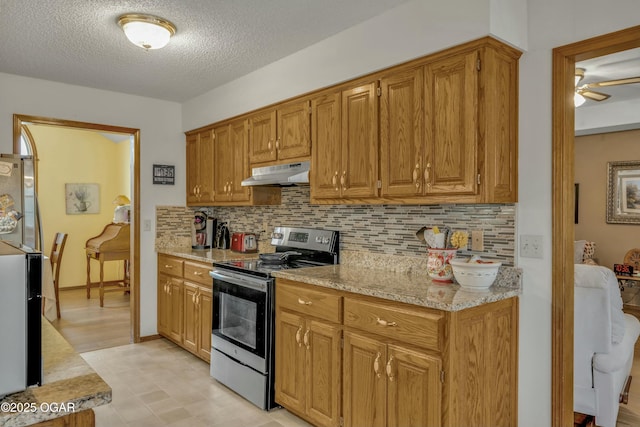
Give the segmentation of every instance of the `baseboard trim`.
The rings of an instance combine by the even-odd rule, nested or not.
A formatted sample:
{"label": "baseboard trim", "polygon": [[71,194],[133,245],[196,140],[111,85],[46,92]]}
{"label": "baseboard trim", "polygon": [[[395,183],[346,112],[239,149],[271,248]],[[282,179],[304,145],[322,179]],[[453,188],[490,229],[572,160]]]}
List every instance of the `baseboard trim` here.
{"label": "baseboard trim", "polygon": [[156,340],[162,338],[162,336],[158,334],[154,334],[154,335],[145,336],[141,336],[139,342],[144,342]]}

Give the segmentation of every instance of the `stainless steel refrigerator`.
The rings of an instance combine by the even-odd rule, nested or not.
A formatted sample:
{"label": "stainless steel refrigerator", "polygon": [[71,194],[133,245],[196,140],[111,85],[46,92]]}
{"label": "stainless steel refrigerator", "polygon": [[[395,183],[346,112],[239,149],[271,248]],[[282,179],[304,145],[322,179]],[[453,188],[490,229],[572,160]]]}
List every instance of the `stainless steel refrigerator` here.
{"label": "stainless steel refrigerator", "polygon": [[32,156],[23,156],[11,154],[0,154],[0,240],[10,241],[42,251],[42,238],[40,230],[40,224],[36,193],[35,189],[34,160]]}
{"label": "stainless steel refrigerator", "polygon": [[41,311],[42,253],[21,245],[0,241],[0,388],[0,396],[24,390],[28,387],[42,384],[43,371],[42,354],[42,323]]}

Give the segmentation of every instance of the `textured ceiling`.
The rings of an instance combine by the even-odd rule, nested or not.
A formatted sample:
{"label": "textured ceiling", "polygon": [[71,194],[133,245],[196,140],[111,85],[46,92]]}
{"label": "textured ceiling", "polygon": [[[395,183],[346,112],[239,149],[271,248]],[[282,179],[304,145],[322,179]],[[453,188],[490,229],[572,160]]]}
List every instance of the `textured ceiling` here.
{"label": "textured ceiling", "polygon": [[[138,0],[0,0],[0,72],[49,80],[179,102],[183,102],[295,52],[408,1],[401,0]],[[116,23],[117,17],[125,13],[147,13],[167,19],[176,24],[177,32],[168,46],[160,50],[146,51],[131,44]]]}

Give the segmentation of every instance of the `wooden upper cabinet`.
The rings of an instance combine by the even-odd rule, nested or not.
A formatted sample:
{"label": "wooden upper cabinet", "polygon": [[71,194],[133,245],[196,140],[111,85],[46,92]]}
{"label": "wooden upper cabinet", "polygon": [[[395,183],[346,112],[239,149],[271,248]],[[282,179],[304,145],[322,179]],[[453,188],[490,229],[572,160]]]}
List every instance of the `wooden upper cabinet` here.
{"label": "wooden upper cabinet", "polygon": [[312,131],[313,145],[311,189],[311,199],[315,202],[325,203],[332,200],[368,198],[377,197],[378,167],[378,138],[377,125],[378,119],[377,82],[372,82],[338,92],[324,94],[312,100]]}
{"label": "wooden upper cabinet", "polygon": [[478,169],[477,164],[478,146],[477,142],[478,126],[478,64],[479,58],[477,50],[468,53],[445,58],[428,64],[425,69],[425,87],[426,157],[425,174],[427,194],[466,195],[473,195],[477,193],[477,179]]}
{"label": "wooden upper cabinet", "polygon": [[381,79],[380,120],[381,169],[382,195],[396,197],[410,197],[424,194],[425,190],[424,174],[426,167],[425,155],[426,151],[424,139],[423,90],[424,84],[422,67],[392,74]]}
{"label": "wooden upper cabinet", "polygon": [[277,160],[275,147],[276,137],[276,110],[269,111],[257,114],[251,117],[250,122],[250,154],[249,156],[251,164],[273,161]]}
{"label": "wooden upper cabinet", "polygon": [[229,124],[230,134],[230,140],[233,159],[232,163],[233,169],[229,186],[231,193],[231,201],[249,201],[251,196],[251,188],[240,185],[242,181],[250,176],[249,162],[248,157],[248,120],[239,120]]}
{"label": "wooden upper cabinet", "polygon": [[286,160],[308,159],[311,150],[310,135],[310,110],[309,101],[305,101],[281,105],[283,106],[273,110],[259,113],[250,118],[250,165]]}
{"label": "wooden upper cabinet", "polygon": [[231,174],[233,173],[233,148],[230,135],[230,128],[228,124],[214,128],[215,142],[214,156],[217,166],[215,170],[215,195],[214,197],[215,201],[230,201],[230,193],[228,189]]}
{"label": "wooden upper cabinet", "polygon": [[214,198],[214,155],[213,132],[211,128],[194,133],[189,133],[186,137],[186,155],[187,177],[187,205],[205,206],[213,204]]}
{"label": "wooden upper cabinet", "polygon": [[311,113],[309,101],[304,101],[291,104],[287,104],[277,110],[277,131],[276,148],[278,160],[307,158],[311,155],[310,124],[310,115]]}
{"label": "wooden upper cabinet", "polygon": [[248,127],[247,120],[237,120],[237,121],[215,128],[214,132],[215,138],[215,157],[217,165],[215,179],[215,186],[216,192],[215,199],[217,202],[250,201],[250,191],[248,187],[242,187],[241,182],[249,176],[248,159],[248,135]]}
{"label": "wooden upper cabinet", "polygon": [[378,99],[376,93],[377,85],[375,81],[367,84],[343,91],[342,96],[342,160],[339,182],[343,197],[350,198],[365,198],[377,196],[378,170]]}
{"label": "wooden upper cabinet", "polygon": [[333,92],[314,98],[311,102],[312,116],[311,134],[314,142],[313,147],[310,182],[312,200],[335,198],[340,196],[339,176],[340,172],[342,151],[341,150],[341,92]]}

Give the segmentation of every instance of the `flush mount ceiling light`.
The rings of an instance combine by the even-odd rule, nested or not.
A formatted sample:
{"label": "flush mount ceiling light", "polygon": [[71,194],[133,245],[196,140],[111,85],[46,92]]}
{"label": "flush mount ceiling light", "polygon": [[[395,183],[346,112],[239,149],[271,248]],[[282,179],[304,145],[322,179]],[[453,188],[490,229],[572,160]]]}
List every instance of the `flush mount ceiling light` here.
{"label": "flush mount ceiling light", "polygon": [[152,49],[158,49],[167,45],[170,39],[176,32],[176,27],[170,22],[164,19],[150,15],[138,14],[126,14],[118,17],[118,24],[123,30],[128,39],[134,44],[147,50]]}

